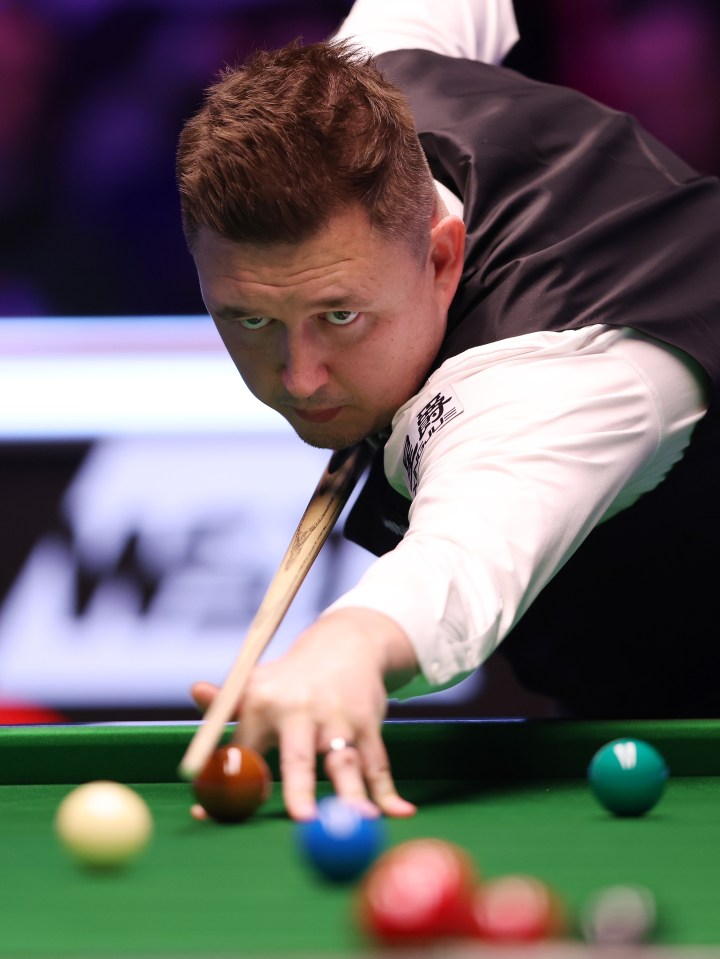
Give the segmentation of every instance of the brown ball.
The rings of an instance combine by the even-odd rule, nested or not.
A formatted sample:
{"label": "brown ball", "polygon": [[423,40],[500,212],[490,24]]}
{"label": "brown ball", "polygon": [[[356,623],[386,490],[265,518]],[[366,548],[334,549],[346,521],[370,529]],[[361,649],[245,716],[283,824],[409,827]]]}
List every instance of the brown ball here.
{"label": "brown ball", "polygon": [[192,783],[192,788],[199,803],[213,819],[222,822],[240,822],[250,817],[260,805],[269,798],[272,786],[270,770],[263,757],[252,749],[231,744],[217,748],[198,777]]}

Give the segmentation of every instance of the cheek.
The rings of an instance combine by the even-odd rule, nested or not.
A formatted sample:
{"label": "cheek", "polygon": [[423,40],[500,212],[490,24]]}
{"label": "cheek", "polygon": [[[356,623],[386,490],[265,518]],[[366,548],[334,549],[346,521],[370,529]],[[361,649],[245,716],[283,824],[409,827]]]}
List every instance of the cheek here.
{"label": "cheek", "polygon": [[398,382],[402,383],[409,396],[419,387],[426,377],[441,346],[445,325],[437,314],[426,303],[409,312],[409,318],[397,327],[389,344],[388,355],[393,361]]}
{"label": "cheek", "polygon": [[358,379],[359,391],[368,407],[382,412],[390,418],[416,391],[422,378],[418,375],[417,366],[408,355],[408,351],[402,348],[396,350],[391,347],[385,349],[380,355],[371,360],[367,360],[363,365],[363,374]]}
{"label": "cheek", "polygon": [[389,321],[372,343],[368,343],[355,372],[355,378],[363,395],[388,409],[393,406],[397,409],[418,391],[426,378],[441,344],[445,325],[427,300],[418,297],[409,299],[404,310]]}
{"label": "cheek", "polygon": [[232,332],[218,330],[221,339],[227,351],[242,379],[251,391],[258,396],[263,393],[262,384],[267,378],[266,362],[254,352],[248,351],[246,347],[241,348]]}

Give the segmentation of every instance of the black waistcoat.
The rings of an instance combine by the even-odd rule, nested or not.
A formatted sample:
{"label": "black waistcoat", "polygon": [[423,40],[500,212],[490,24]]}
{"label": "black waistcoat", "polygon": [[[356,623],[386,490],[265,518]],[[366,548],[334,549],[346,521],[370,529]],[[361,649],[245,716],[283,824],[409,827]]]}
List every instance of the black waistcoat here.
{"label": "black waistcoat", "polygon": [[[608,633],[621,636],[629,670],[649,674],[644,659],[661,657],[667,668],[682,633],[708,626],[707,591],[714,582],[718,559],[720,448],[716,395],[720,385],[720,183],[698,174],[629,118],[571,90],[532,81],[504,68],[407,49],[379,56],[379,68],[407,93],[433,176],[463,199],[468,236],[464,274],[449,314],[447,336],[431,370],[468,348],[535,331],[574,329],[597,323],[632,327],[686,351],[706,369],[712,405],[684,458],[657,490],[597,529],[542,594],[501,647],[527,686],[558,696],[574,712],[604,715],[610,688],[614,712],[669,714],[677,703],[676,714],[709,711],[710,684],[705,692],[699,671],[720,665],[720,656],[707,638],[693,637],[693,649],[702,647],[712,659],[668,686],[654,667],[644,695],[636,700],[636,683],[618,679],[610,662],[600,669],[598,648],[618,650]],[[379,555],[394,547],[406,529],[408,501],[392,490],[384,479],[381,450],[346,525],[345,535]]]}

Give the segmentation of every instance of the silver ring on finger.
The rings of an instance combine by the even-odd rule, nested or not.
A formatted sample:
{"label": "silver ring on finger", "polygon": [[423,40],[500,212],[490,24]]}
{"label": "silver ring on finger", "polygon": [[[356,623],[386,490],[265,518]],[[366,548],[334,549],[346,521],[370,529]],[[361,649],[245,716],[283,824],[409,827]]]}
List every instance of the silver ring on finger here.
{"label": "silver ring on finger", "polygon": [[340,752],[349,749],[355,749],[356,747],[355,743],[339,736],[338,736],[331,739],[325,752],[326,757],[332,753]]}

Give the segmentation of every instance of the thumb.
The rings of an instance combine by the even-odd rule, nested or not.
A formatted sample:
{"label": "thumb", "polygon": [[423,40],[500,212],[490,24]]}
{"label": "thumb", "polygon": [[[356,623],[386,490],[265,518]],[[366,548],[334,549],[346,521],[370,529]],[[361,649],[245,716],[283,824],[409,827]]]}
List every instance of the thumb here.
{"label": "thumb", "polygon": [[193,684],[190,691],[193,700],[200,711],[204,713],[211,703],[219,691],[219,687],[209,682],[202,681]]}

